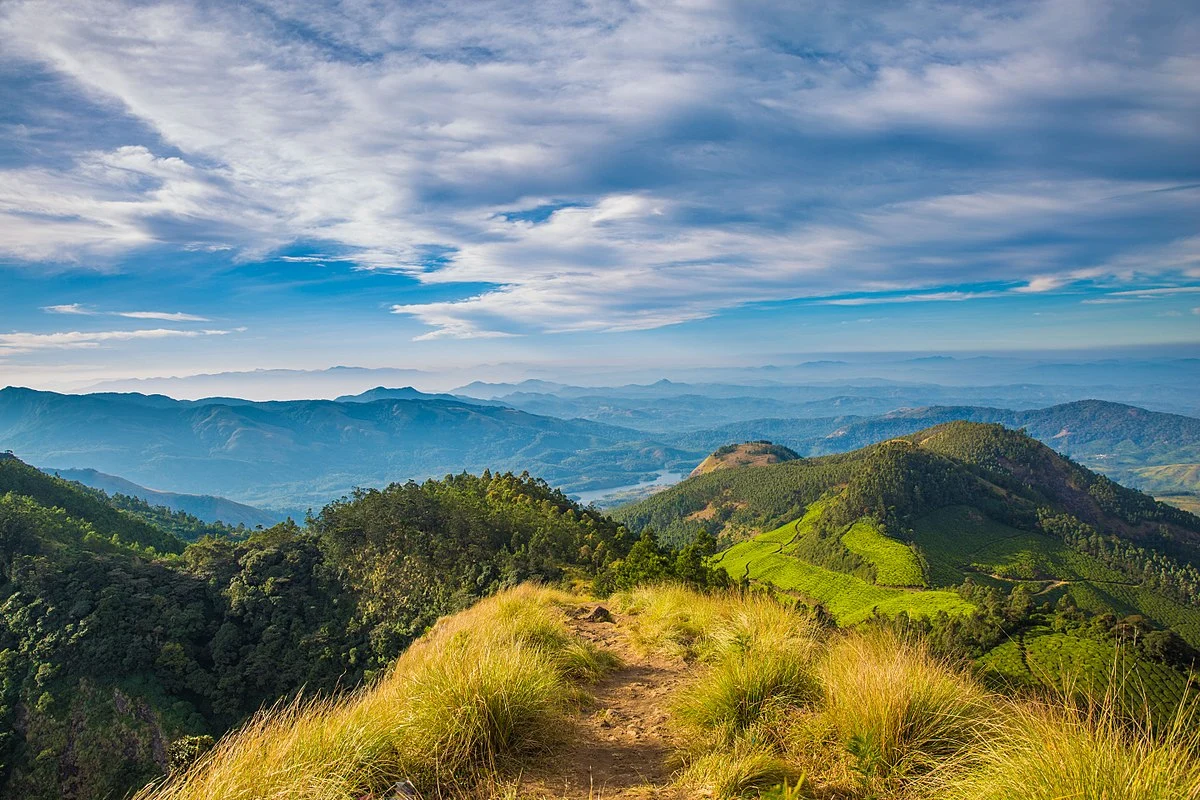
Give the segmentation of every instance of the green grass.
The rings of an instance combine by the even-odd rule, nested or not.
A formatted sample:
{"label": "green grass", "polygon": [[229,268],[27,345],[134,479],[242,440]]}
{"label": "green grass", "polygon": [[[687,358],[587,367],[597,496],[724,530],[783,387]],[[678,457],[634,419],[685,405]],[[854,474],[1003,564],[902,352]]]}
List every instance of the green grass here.
{"label": "green grass", "polygon": [[1131,648],[1118,648],[1115,643],[1069,632],[1057,632],[1045,627],[1037,627],[1025,632],[1021,637],[998,646],[981,658],[980,663],[985,671],[1019,683],[1036,683],[1063,692],[1081,692],[1094,698],[1110,695],[1135,714],[1147,711],[1154,720],[1171,720],[1189,692],[1187,676],[1165,665],[1145,659]]}
{"label": "green grass", "polygon": [[933,657],[924,646],[883,631],[874,631],[861,635],[853,634],[833,644],[823,665],[824,713],[836,736],[856,761],[855,766],[871,793],[895,791],[907,783],[952,764],[962,764],[970,758],[971,749],[990,734],[991,700],[978,684],[946,662]]}
{"label": "green grass", "polygon": [[968,613],[975,608],[956,593],[948,591],[915,591],[874,585],[857,577],[816,566],[777,552],[778,543],[756,539],[736,545],[717,557],[714,565],[723,568],[736,580],[745,575],[752,580],[768,583],[782,590],[802,595],[825,606],[839,624],[850,625],[866,620],[877,610],[884,615],[891,616],[903,611],[914,617],[934,616],[941,610],[951,615]]}
{"label": "green grass", "polygon": [[848,550],[870,562],[876,570],[876,583],[883,585],[919,587],[927,586],[919,560],[911,548],[905,544],[884,534],[877,523],[867,518],[853,524],[841,537],[842,542]]}
{"label": "green grass", "polygon": [[1002,709],[1001,723],[995,734],[978,743],[975,748],[976,765],[967,772],[949,775],[934,795],[944,800],[1096,800],[1182,800],[1200,795],[1200,764],[1195,755],[1200,744],[1196,730],[1177,723],[1164,730],[1155,730],[1126,720],[1108,699],[1081,707],[1073,702],[1008,702]]}

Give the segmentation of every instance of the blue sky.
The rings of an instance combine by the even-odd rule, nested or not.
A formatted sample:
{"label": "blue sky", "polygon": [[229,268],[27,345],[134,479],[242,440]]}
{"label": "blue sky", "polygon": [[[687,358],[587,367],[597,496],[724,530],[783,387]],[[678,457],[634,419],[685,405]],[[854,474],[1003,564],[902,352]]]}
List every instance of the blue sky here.
{"label": "blue sky", "polygon": [[627,2],[252,3],[7,0],[0,9],[0,382],[66,387],[106,378],[341,364],[421,368],[595,362],[671,367],[713,361],[758,363],[782,353],[1039,349],[1200,342],[1200,12],[1193,2],[1062,1],[977,3]]}

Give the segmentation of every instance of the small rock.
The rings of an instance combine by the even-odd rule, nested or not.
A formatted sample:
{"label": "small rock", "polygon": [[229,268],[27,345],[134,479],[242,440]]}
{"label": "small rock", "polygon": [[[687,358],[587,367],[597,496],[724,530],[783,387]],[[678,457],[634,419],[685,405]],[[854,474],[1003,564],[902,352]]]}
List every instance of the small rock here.
{"label": "small rock", "polygon": [[604,606],[598,606],[585,618],[585,621],[598,623],[602,622],[607,623],[613,623],[614,621],[611,613]]}
{"label": "small rock", "polygon": [[387,800],[421,800],[421,796],[414,785],[408,779],[395,784],[386,796]]}

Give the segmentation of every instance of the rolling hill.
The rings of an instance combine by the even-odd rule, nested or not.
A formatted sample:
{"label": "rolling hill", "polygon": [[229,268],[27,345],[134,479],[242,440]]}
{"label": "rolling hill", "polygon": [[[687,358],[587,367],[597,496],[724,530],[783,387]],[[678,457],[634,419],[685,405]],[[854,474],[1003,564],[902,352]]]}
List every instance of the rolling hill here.
{"label": "rolling hill", "polygon": [[1024,429],[1029,435],[1080,462],[1121,482],[1160,495],[1200,493],[1200,477],[1187,466],[1200,463],[1200,419],[1099,400],[1085,400],[1038,409],[1020,410],[975,406],[935,406],[896,410],[880,416],[843,416],[816,418],[770,418],[740,422],[679,436],[671,441],[680,447],[711,449],[732,441],[767,439],[789,447],[802,455],[813,456],[844,452],[898,436],[906,436],[933,425],[960,420],[1003,424],[1009,428]]}
{"label": "rolling hill", "polygon": [[67,395],[9,387],[0,391],[0,449],[11,449],[32,463],[63,468],[90,468],[169,491],[217,495],[269,509],[308,508],[360,486],[486,469],[528,471],[570,491],[638,483],[675,464],[692,466],[702,453],[674,448],[645,438],[642,433],[593,422],[542,417],[505,407],[476,405],[440,399],[385,399],[369,402],[300,401],[258,402],[221,400],[183,401],[148,395]]}
{"label": "rolling hill", "polygon": [[[708,472],[613,513],[635,531],[651,528],[668,542],[686,542],[703,530],[718,536],[725,547],[712,562],[736,579],[767,585],[823,606],[841,624],[856,624],[877,614],[932,619],[941,615],[968,617],[998,597],[1023,592],[1031,604],[1109,619],[1130,618],[1200,648],[1200,569],[1200,518],[1126,488],[1063,457],[1027,435],[993,424],[952,422],[843,454]],[[1003,628],[1006,639],[1019,640],[1025,629],[1018,625]],[[1168,695],[1178,698],[1183,682],[1182,672]]]}
{"label": "rolling hill", "polygon": [[736,445],[729,445],[716,450],[696,467],[688,477],[693,477],[721,469],[725,469],[749,466],[759,466],[793,460],[799,457],[794,451],[767,441],[757,441]]}

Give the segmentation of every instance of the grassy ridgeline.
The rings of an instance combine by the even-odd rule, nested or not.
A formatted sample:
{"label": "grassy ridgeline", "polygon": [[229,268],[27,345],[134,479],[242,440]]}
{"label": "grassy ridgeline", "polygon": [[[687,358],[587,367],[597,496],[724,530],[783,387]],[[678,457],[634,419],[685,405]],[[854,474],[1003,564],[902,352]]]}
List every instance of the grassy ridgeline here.
{"label": "grassy ridgeline", "polygon": [[694,658],[699,666],[693,683],[682,692],[675,714],[681,737],[680,785],[691,795],[823,798],[1042,800],[1182,799],[1200,796],[1200,740],[1187,710],[1181,709],[1175,725],[1156,731],[1117,711],[1115,698],[1015,699],[990,693],[970,674],[931,655],[924,645],[881,630],[824,631],[803,615],[762,598],[702,595],[675,588],[648,588],[621,595],[617,605],[632,615],[633,641],[645,650]]}
{"label": "grassy ridgeline", "polygon": [[474,791],[521,760],[552,747],[576,696],[572,682],[598,676],[616,663],[614,657],[569,634],[558,606],[575,600],[568,595],[528,586],[502,593],[444,621],[411,647],[396,663],[390,674],[376,685],[338,702],[316,702],[277,709],[261,716],[220,743],[186,773],[138,795],[138,800],[188,800],[270,798],[274,800],[343,800],[385,790],[399,780],[410,780],[427,796],[460,796]]}
{"label": "grassy ridgeline", "polygon": [[[659,658],[682,660],[691,676],[671,705],[679,767],[673,785],[625,796],[747,797],[919,800],[971,798],[1049,800],[1165,800],[1200,796],[1199,740],[1183,726],[1154,732],[1115,712],[1112,704],[996,696],[958,667],[933,657],[922,644],[881,630],[831,631],[809,617],[760,595],[703,594],[669,586],[636,589],[613,597],[621,633],[631,646]],[[531,799],[513,780],[526,766],[563,744],[587,681],[617,666],[616,659],[573,635],[564,610],[579,606],[580,596],[525,586],[502,593],[442,622],[408,651],[381,682],[344,700],[276,710],[230,736],[174,782],[144,791],[137,800],[198,800],[202,798],[293,800],[347,800],[410,778],[427,798]]]}

